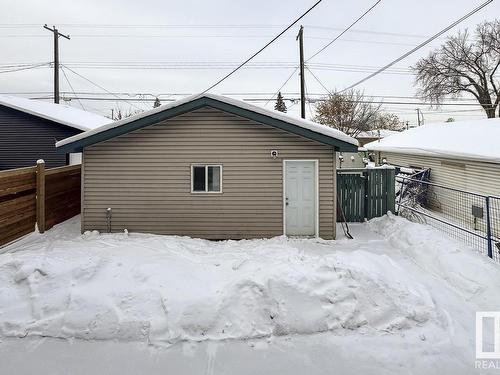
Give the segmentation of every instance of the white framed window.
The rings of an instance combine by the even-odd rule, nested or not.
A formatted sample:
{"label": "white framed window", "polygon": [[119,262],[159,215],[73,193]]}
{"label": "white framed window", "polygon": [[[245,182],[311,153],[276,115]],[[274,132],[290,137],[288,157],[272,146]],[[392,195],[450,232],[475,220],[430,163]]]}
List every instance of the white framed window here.
{"label": "white framed window", "polygon": [[191,193],[222,193],[222,165],[202,164],[195,164],[191,166]]}

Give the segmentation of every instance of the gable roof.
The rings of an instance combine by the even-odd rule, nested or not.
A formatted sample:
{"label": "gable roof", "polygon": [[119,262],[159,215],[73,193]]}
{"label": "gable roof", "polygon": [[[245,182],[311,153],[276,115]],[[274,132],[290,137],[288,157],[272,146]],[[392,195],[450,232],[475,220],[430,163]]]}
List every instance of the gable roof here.
{"label": "gable roof", "polygon": [[274,110],[270,110],[227,97],[211,94],[190,96],[119,121],[111,123],[57,142],[56,147],[60,148],[62,152],[79,152],[85,147],[156,123],[203,107],[211,107],[265,124],[326,144],[334,146],[336,150],[357,152],[358,141],[336,129],[310,121],[294,117]]}
{"label": "gable roof", "polygon": [[381,151],[438,157],[475,160],[500,163],[500,118],[492,119],[471,120],[446,123],[431,123],[395,134],[380,140],[368,143],[364,147],[372,151]]}
{"label": "gable roof", "polygon": [[83,131],[90,130],[111,122],[111,119],[89,112],[85,111],[66,105],[46,102],[13,96],[8,96],[0,95],[0,106],[4,106],[15,110],[48,120],[74,128]]}

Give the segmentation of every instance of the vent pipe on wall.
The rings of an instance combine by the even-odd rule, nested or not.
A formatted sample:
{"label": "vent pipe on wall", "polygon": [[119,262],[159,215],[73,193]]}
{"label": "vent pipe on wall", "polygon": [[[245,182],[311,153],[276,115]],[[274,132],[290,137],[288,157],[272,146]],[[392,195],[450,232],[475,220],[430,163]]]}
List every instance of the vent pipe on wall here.
{"label": "vent pipe on wall", "polygon": [[106,211],[107,230],[107,233],[111,233],[111,226],[112,210],[111,208],[107,208]]}

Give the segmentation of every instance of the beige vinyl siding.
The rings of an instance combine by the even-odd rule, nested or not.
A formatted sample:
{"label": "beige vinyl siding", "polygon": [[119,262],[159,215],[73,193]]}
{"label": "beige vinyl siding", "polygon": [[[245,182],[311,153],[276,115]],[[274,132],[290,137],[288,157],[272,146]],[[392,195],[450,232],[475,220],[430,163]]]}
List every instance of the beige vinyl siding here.
{"label": "beige vinyl siding", "polygon": [[[475,161],[405,154],[380,152],[380,160],[386,158],[388,163],[400,166],[426,168],[431,168],[431,182],[453,188],[486,195],[500,196],[500,164]],[[470,228],[474,228],[474,218],[472,214],[472,204],[485,208],[485,199],[471,195],[463,195],[438,188],[430,188],[433,194],[430,208],[447,216],[457,218],[462,223],[466,223]],[[486,223],[484,219],[477,219],[476,228],[482,231],[486,231]],[[499,206],[495,205],[491,207],[494,217],[500,216],[497,212]],[[494,235],[500,236],[500,229],[496,225],[493,229]]]}
{"label": "beige vinyl siding", "polygon": [[[210,108],[203,108],[91,146],[84,150],[83,203],[82,230],[106,230],[106,207],[112,207],[112,231],[127,229],[131,231],[190,236],[214,239],[271,237],[283,234],[283,159],[319,159],[319,235],[324,238],[335,238],[335,161],[332,147],[297,136],[278,129]],[[191,164],[223,164],[222,194],[191,193]],[[274,149],[279,150],[279,158],[272,159],[269,152]]]}
{"label": "beige vinyl siding", "polygon": [[466,160],[446,158],[441,158],[425,156],[394,153],[380,152],[380,161],[385,157],[390,164],[407,167],[412,166],[416,167],[431,168],[431,182],[485,195],[495,195],[500,196],[500,164]]}

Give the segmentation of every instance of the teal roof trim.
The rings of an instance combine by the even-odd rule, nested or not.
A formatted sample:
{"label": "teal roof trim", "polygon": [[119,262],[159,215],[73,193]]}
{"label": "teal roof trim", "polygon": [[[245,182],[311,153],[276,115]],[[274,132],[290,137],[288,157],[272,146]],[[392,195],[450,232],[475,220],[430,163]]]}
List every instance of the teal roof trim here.
{"label": "teal roof trim", "polygon": [[63,153],[76,152],[80,152],[86,147],[142,128],[204,107],[209,107],[233,114],[264,124],[325,144],[332,146],[336,151],[349,152],[357,152],[358,147],[352,144],[290,123],[282,120],[227,103],[208,97],[201,97],[175,107],[149,115],[119,126],[106,130],[58,147],[58,151]]}

